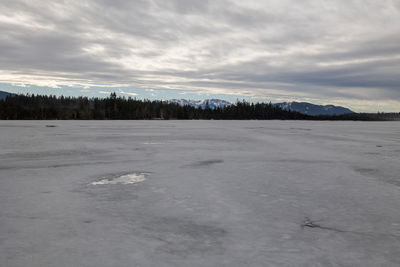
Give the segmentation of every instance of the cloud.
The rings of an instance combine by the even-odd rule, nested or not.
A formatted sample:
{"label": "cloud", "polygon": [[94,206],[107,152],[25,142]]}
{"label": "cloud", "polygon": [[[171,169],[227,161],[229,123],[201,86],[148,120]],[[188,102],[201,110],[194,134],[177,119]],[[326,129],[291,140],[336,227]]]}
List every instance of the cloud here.
{"label": "cloud", "polygon": [[160,0],[114,0],[54,1],[2,0],[0,4],[1,12],[0,21],[0,82],[60,88],[65,85],[87,88],[94,86],[134,88],[138,90],[182,90],[193,92],[246,95],[253,98],[290,99],[294,97],[321,101],[354,103],[393,100],[400,100],[400,81],[397,76],[400,65],[400,6],[398,2],[389,0],[375,1],[322,1],[308,0],[304,1],[282,0],[257,1],[219,0],[215,1],[177,0],[166,1]]}
{"label": "cloud", "polygon": [[138,96],[138,94],[133,92],[126,92],[121,89],[119,91],[120,94],[131,96]]}

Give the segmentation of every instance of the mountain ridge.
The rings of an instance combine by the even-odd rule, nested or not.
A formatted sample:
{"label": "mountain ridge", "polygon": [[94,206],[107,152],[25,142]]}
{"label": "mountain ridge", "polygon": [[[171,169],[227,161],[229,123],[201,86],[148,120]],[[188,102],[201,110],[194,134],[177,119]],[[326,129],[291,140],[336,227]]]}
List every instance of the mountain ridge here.
{"label": "mountain ridge", "polygon": [[0,91],[0,100],[3,99],[4,99],[8,96],[14,96],[15,94],[4,91]]}
{"label": "mountain ridge", "polygon": [[[292,102],[288,102],[274,103],[271,105],[280,107],[284,110],[288,110],[298,112],[304,114],[313,116],[324,115],[339,115],[355,113],[351,110],[347,108],[341,106],[329,105],[318,105],[307,102],[298,102],[294,101]],[[187,106],[204,109],[208,108],[212,109],[223,108],[232,105],[232,103],[225,100],[212,98],[212,99],[195,100],[187,99],[173,99],[165,101],[168,103],[177,104],[181,106]],[[4,99],[8,96],[15,96],[16,94],[11,93],[4,91],[0,91],[0,100]]]}
{"label": "mountain ridge", "polygon": [[226,106],[232,105],[233,104],[225,100],[217,99],[210,99],[198,100],[176,99],[172,99],[167,101],[169,103],[178,104],[181,106],[185,106],[185,105],[197,108],[201,108],[204,109],[208,107],[208,108],[213,109],[219,108],[223,108]]}
{"label": "mountain ridge", "polygon": [[[277,106],[285,110],[295,111],[303,114],[315,116],[322,115],[340,115],[352,113],[356,113],[351,110],[347,108],[341,106],[329,105],[320,105],[314,104],[307,102],[298,102],[295,101],[291,102],[273,103],[272,106]],[[184,99],[172,99],[167,101],[169,103],[179,104],[179,105],[183,106],[187,105],[192,107],[205,109],[207,106],[212,109],[218,108],[222,108],[233,104],[225,100],[217,99],[192,100]]]}
{"label": "mountain ridge", "polygon": [[292,101],[294,102],[285,102],[272,104],[275,106],[278,106],[285,110],[287,110],[299,112],[303,114],[314,116],[323,115],[339,115],[355,113],[355,112],[347,108],[341,106],[329,105],[318,105],[306,102],[298,102]]}

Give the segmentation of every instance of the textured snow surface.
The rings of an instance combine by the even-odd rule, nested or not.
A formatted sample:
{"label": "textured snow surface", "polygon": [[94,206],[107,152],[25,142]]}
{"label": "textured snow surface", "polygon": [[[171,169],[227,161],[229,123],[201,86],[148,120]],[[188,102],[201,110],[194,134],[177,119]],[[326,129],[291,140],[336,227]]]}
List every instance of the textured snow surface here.
{"label": "textured snow surface", "polygon": [[[400,266],[400,122],[228,121],[0,121],[0,266],[58,267],[85,266],[303,266]],[[123,184],[127,181],[137,181],[138,177],[147,180],[134,184]],[[116,184],[93,185],[92,182]]]}
{"label": "textured snow surface", "polygon": [[142,182],[145,180],[145,174],[143,173],[135,174],[137,173],[133,173],[131,174],[127,174],[119,176],[115,178],[109,178],[103,179],[99,181],[92,182],[91,185],[99,185],[118,184],[133,184],[137,183]]}

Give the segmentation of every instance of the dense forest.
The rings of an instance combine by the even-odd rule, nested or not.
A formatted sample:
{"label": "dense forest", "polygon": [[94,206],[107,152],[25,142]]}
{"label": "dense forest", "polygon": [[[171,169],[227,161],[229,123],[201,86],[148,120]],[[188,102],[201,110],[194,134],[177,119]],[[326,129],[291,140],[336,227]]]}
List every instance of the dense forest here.
{"label": "dense forest", "polygon": [[235,104],[221,108],[212,109],[207,107],[203,109],[175,104],[162,101],[139,100],[131,98],[118,97],[114,92],[107,98],[67,97],[61,96],[61,97],[41,95],[16,95],[10,96],[0,101],[0,119],[18,120],[22,119],[31,120],[51,120],[55,119],[66,120],[84,120],[88,119],[101,120],[132,120],[155,119],[186,119],[190,120],[194,119],[239,120],[247,120],[251,119],[264,120],[276,119],[287,120],[400,120],[400,113],[378,113],[374,114],[358,113],[336,116],[310,116],[295,112],[283,110],[279,107],[264,103],[251,103],[244,101],[239,101]]}

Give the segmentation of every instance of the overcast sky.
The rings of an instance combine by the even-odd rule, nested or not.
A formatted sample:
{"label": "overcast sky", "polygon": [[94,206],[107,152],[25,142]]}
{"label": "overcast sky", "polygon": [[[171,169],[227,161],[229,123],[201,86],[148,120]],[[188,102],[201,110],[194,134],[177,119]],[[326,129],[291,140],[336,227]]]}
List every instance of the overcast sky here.
{"label": "overcast sky", "polygon": [[256,101],[303,101],[338,104],[350,107],[357,111],[400,111],[400,0],[337,0],[333,1],[261,0],[100,0],[53,1],[47,0],[0,0],[0,90],[20,92],[84,95],[103,95],[115,90],[122,95],[159,98],[205,98],[216,97],[229,99],[244,98]]}

